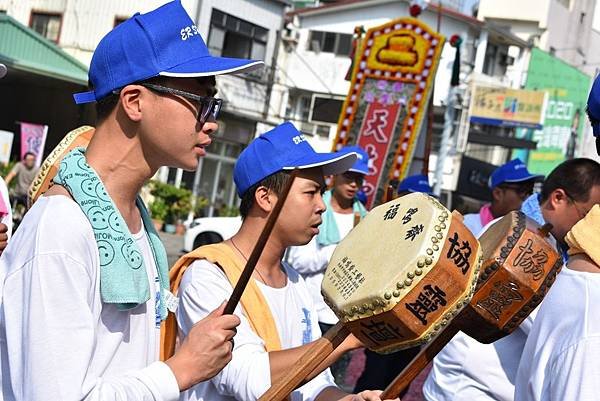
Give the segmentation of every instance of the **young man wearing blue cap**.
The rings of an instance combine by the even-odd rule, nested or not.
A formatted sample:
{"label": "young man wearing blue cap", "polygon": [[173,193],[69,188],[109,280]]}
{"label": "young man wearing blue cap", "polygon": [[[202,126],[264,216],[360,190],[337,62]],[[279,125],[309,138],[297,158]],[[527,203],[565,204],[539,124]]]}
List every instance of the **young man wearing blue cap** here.
{"label": "young man wearing blue cap", "polygon": [[[316,153],[291,123],[285,123],[253,140],[240,155],[234,169],[234,178],[241,201],[240,210],[243,220],[240,230],[228,241],[199,248],[174,266],[180,276],[180,264],[188,265],[181,280],[178,291],[180,303],[177,313],[179,329],[186,336],[194,324],[231,295],[234,283],[242,270],[279,196],[289,179],[289,171],[298,167],[299,173],[295,179],[279,216],[236,312],[241,321],[236,337],[232,361],[216,376],[208,382],[201,383],[187,392],[185,400],[223,401],[236,400],[256,400],[276,381],[284,375],[320,335],[315,304],[303,279],[290,265],[282,260],[286,247],[306,244],[318,233],[326,207],[321,196],[325,175],[339,174],[351,168],[356,159],[355,153]],[[328,370],[319,374],[292,394],[292,399],[313,400],[378,400],[376,392],[364,392],[357,396],[348,395],[337,388]],[[326,361],[334,361],[342,352],[359,347],[360,343],[352,336]]]}
{"label": "young man wearing blue cap", "polygon": [[[534,310],[513,333],[491,344],[482,344],[462,333],[458,333],[434,359],[432,370],[423,387],[425,398],[430,401],[464,401],[477,400],[512,401],[515,393],[515,381],[525,344],[538,311]],[[600,164],[590,159],[578,158],[563,162],[550,173],[544,182],[540,194],[533,194],[524,201],[520,210],[541,225],[549,222],[552,226],[551,233],[564,251],[568,248],[564,236],[578,221],[582,219],[595,204],[600,203]]]}
{"label": "young man wearing blue cap", "polygon": [[0,261],[2,300],[0,312],[0,357],[3,400],[55,400],[178,400],[181,391],[216,374],[231,358],[231,339],[240,320],[234,316],[222,316],[222,307],[196,325],[175,355],[164,363],[158,362],[160,326],[172,304],[168,290],[168,270],[166,254],[138,193],[143,185],[162,165],[193,170],[210,143],[221,101],[215,98],[215,75],[247,70],[262,63],[258,61],[211,57],[192,20],[176,0],[146,14],[137,14],[111,31],[101,40],[92,58],[89,75],[91,91],[74,95],[77,103],[97,102],[97,127],[87,149],[75,149],[63,158],[52,188],[29,211]]}
{"label": "young man wearing blue cap", "polygon": [[407,177],[400,182],[398,186],[397,192],[399,196],[403,196],[410,193],[417,192],[424,193],[428,195],[433,195],[433,190],[429,183],[427,176],[422,174],[418,174]]}
{"label": "young man wearing blue cap", "polygon": [[483,205],[478,213],[468,214],[464,215],[464,223],[477,238],[485,226],[494,219],[501,217],[513,210],[519,210],[524,200],[533,192],[533,188],[535,181],[543,178],[543,176],[532,174],[528,171],[526,166],[520,159],[514,159],[494,170],[489,179],[489,186],[491,190],[491,203],[487,203]]}
{"label": "young man wearing blue cap", "polygon": [[[311,239],[309,243],[303,246],[290,247],[286,257],[287,262],[302,275],[312,296],[317,309],[319,325],[323,333],[338,322],[338,318],[325,302],[321,293],[321,286],[326,268],[337,245],[367,212],[363,204],[358,198],[358,193],[369,170],[369,156],[363,149],[357,146],[346,146],[341,152],[354,152],[358,155],[358,159],[350,169],[332,177],[333,183],[332,188],[323,194],[323,200],[327,208],[322,217],[322,223],[319,227],[319,234]],[[332,366],[331,370],[337,382],[342,382],[350,355],[346,354]]]}

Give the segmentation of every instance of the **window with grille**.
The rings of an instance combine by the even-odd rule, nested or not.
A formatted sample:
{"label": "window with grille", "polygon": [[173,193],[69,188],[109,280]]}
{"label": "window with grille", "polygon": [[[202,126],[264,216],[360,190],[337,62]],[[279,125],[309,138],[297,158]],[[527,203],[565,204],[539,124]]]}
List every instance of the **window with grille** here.
{"label": "window with grille", "polygon": [[59,39],[62,20],[62,14],[58,14],[38,12],[32,12],[30,20],[30,28],[46,38],[58,44]]}
{"label": "window with grille", "polygon": [[227,57],[246,58],[264,60],[266,53],[266,48],[269,30],[259,26],[225,13],[213,8],[211,18],[211,23],[207,45],[212,55]]}

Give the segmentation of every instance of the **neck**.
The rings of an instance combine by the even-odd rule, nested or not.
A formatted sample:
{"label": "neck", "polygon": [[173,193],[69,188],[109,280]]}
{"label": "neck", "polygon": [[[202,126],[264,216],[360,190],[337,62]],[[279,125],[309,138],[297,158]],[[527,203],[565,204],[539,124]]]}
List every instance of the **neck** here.
{"label": "neck", "polygon": [[600,267],[590,258],[585,254],[578,254],[570,257],[567,265],[569,269],[577,271],[595,273],[600,273]]}
{"label": "neck", "polygon": [[109,195],[125,220],[131,232],[136,232],[141,229],[139,212],[135,204],[136,197],[144,184],[155,172],[145,159],[136,133],[125,133],[116,122],[109,121],[99,126],[96,130],[86,150],[86,159],[88,163],[95,171],[102,181]]}
{"label": "neck", "polygon": [[496,203],[492,202],[490,206],[490,211],[493,217],[496,218],[500,217],[504,215],[503,211],[499,210],[498,206]]}
{"label": "neck", "polygon": [[[281,267],[281,263],[286,247],[280,240],[274,231],[272,232],[263,250],[255,268],[255,277],[271,287],[281,288],[285,286],[287,280],[287,276]],[[233,246],[243,258],[247,260],[250,256],[266,222],[266,219],[248,216],[244,220],[241,228],[231,239]]]}
{"label": "neck", "polygon": [[334,190],[332,191],[331,206],[335,212],[342,213],[348,213],[353,211],[353,199],[349,199],[345,198],[340,195]]}

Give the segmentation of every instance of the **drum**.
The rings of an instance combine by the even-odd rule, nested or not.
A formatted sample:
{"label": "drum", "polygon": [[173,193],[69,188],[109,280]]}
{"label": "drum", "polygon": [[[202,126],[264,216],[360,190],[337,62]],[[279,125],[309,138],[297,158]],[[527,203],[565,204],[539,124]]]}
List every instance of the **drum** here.
{"label": "drum", "polygon": [[68,133],[54,149],[44,161],[41,166],[28,191],[28,208],[45,192],[53,185],[52,181],[58,170],[61,160],[68,152],[77,147],[86,147],[91,139],[95,130],[92,126],[82,126]]}
{"label": "drum", "polygon": [[322,290],[325,300],[340,319],[339,323],[313,344],[282,380],[275,383],[259,400],[282,400],[315,370],[350,332],[370,348],[382,353],[426,343],[448,324],[468,303],[475,290],[481,261],[481,253],[479,243],[465,226],[459,213],[451,213],[435,199],[420,193],[414,193],[388,202],[372,210],[338,245],[326,269]]}
{"label": "drum", "polygon": [[476,292],[469,306],[464,310],[458,323],[462,331],[482,343],[491,343],[511,333],[541,301],[564,263],[555,239],[549,235],[549,225],[542,227],[519,211],[514,211],[505,216],[487,230],[479,239],[483,251],[483,261]]}
{"label": "drum", "polygon": [[396,398],[451,339],[460,330],[483,343],[491,343],[511,333],[542,300],[562,266],[563,261],[555,240],[549,233],[551,226],[548,224],[542,227],[519,211],[513,211],[503,217],[495,223],[479,238],[482,249],[483,261],[475,293],[470,302],[437,338],[425,347],[384,392],[382,398]]}

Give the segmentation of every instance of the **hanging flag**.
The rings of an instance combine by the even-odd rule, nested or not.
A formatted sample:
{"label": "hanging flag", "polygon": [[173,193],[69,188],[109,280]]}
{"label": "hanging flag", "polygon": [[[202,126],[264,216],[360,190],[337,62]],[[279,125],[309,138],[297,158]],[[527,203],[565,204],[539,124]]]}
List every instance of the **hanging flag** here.
{"label": "hanging flag", "polygon": [[43,159],[43,153],[48,129],[48,125],[43,125],[21,122],[21,151],[20,153],[21,161],[24,157],[25,153],[30,152],[36,155],[36,167],[40,166]]}

